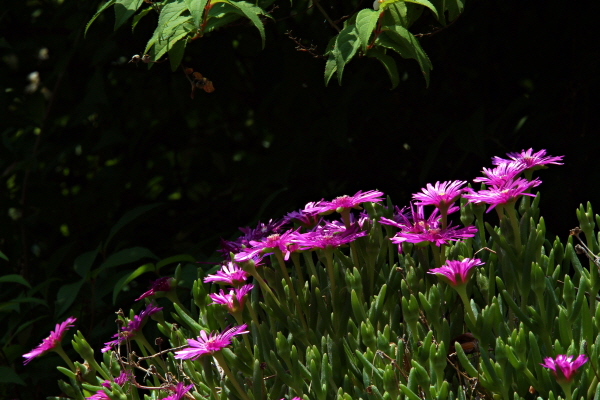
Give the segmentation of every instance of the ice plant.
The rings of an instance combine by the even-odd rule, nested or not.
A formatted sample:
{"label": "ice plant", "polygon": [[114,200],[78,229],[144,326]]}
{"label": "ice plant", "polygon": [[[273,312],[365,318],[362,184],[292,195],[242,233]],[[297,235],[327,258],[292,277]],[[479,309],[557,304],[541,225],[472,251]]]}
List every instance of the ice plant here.
{"label": "ice plant", "polygon": [[234,336],[249,333],[246,329],[248,325],[244,324],[242,325],[230,328],[221,333],[212,332],[208,334],[204,331],[200,331],[200,336],[196,339],[187,339],[189,347],[175,353],[175,359],[188,359],[195,360],[205,355],[212,355],[231,344],[231,338]]}
{"label": "ice plant", "polygon": [[557,355],[555,359],[548,357],[544,359],[544,363],[541,363],[542,366],[551,370],[557,381],[565,393],[566,400],[571,400],[571,383],[579,368],[588,361],[587,355],[580,355],[573,361],[573,356],[561,355]]}
{"label": "ice plant", "polygon": [[55,351],[65,360],[70,367],[73,367],[73,365],[62,349],[61,344],[62,339],[66,331],[75,325],[72,324],[77,320],[73,317],[68,317],[65,321],[55,326],[55,330],[50,332],[50,335],[46,338],[42,340],[42,343],[28,353],[23,354],[25,366],[33,359],[49,351]]}
{"label": "ice plant", "polygon": [[472,180],[478,183],[483,183],[489,186],[502,187],[508,183],[513,181],[524,169],[524,163],[513,161],[515,162],[508,162],[497,165],[495,168],[483,168],[482,172],[485,177],[478,177]]}
{"label": "ice plant", "polygon": [[137,301],[147,297],[155,295],[159,292],[167,292],[171,290],[172,282],[173,284],[174,279],[170,277],[161,277],[151,283],[149,290],[144,293],[138,298],[134,301]]}
{"label": "ice plant", "polygon": [[173,393],[170,395],[164,398],[163,400],[178,400],[182,399],[185,395],[194,385],[192,384],[186,386],[181,382],[179,382],[175,388]]}
{"label": "ice plant", "polygon": [[484,203],[491,205],[486,212],[490,211],[499,205],[505,205],[511,203],[515,203],[518,197],[523,195],[535,197],[535,194],[527,193],[525,192],[532,187],[536,187],[542,182],[536,178],[531,181],[522,178],[518,178],[514,180],[506,182],[504,186],[481,190],[477,192],[471,190],[470,193],[463,194],[463,197],[468,199],[469,202]]}
{"label": "ice plant", "polygon": [[360,189],[355,195],[351,196],[346,195],[338,197],[331,201],[322,201],[306,211],[316,212],[321,215],[327,215],[336,212],[340,213],[346,226],[350,226],[350,217],[349,219],[350,209],[362,209],[359,204],[366,202],[380,203],[383,199],[383,193],[375,190],[368,191],[363,193]]}
{"label": "ice plant", "polygon": [[461,193],[465,190],[461,188],[466,184],[466,181],[449,181],[441,182],[437,181],[435,185],[427,184],[420,193],[413,194],[413,199],[418,201],[415,204],[422,206],[427,205],[432,205],[439,209],[442,217],[442,227],[446,227],[446,217],[448,209],[454,202],[460,198]]}
{"label": "ice plant", "polygon": [[230,290],[229,289],[229,293],[226,293],[221,289],[219,293],[213,294],[209,294],[209,296],[214,302],[210,304],[216,304],[224,306],[229,312],[234,313],[240,312],[243,310],[245,297],[254,287],[251,283],[238,288]]}
{"label": "ice plant", "polygon": [[358,224],[354,224],[346,229],[334,230],[334,226],[328,225],[324,228],[314,231],[296,235],[294,242],[300,245],[301,250],[330,249],[347,244],[367,234],[365,231],[360,231],[360,227]]}
{"label": "ice plant", "polygon": [[211,283],[211,282],[228,285],[232,286],[237,287],[243,284],[247,279],[249,275],[236,264],[232,262],[228,262],[222,266],[221,270],[217,271],[215,275],[209,275],[204,278],[204,283]]}
{"label": "ice plant", "polygon": [[563,165],[561,162],[564,156],[546,156],[546,150],[544,149],[534,153],[532,148],[518,152],[511,152],[506,154],[511,160],[507,160],[499,157],[492,157],[492,164],[497,165],[514,161],[524,163],[524,169],[526,169],[544,166],[546,164],[552,164]]}
{"label": "ice plant", "polygon": [[273,234],[259,241],[255,241],[251,240],[249,243],[251,247],[245,248],[242,252],[235,255],[235,261],[245,261],[251,259],[260,254],[270,253],[279,251],[283,254],[286,261],[289,259],[290,254],[293,250],[288,247],[293,244],[293,239],[298,230],[289,230],[281,234]]}
{"label": "ice plant", "polygon": [[474,267],[485,264],[481,260],[477,259],[464,258],[462,261],[454,260],[447,260],[445,264],[439,268],[429,269],[428,274],[434,274],[441,278],[456,290],[460,297],[473,325],[474,326],[476,322],[476,318],[471,307],[470,302],[467,296],[466,286]]}
{"label": "ice plant", "polygon": [[318,224],[320,218],[319,213],[319,204],[324,200],[322,199],[317,202],[310,202],[306,204],[304,209],[298,211],[294,211],[287,214],[284,218],[284,222],[287,223],[293,221],[297,221],[301,225],[306,228],[311,228]]}
{"label": "ice plant", "polygon": [[101,351],[103,353],[113,349],[115,347],[125,341],[134,338],[141,329],[146,318],[153,314],[162,310],[162,307],[156,307],[153,303],[149,303],[146,307],[139,315],[135,315],[133,319],[127,322],[121,329],[121,331],[113,335],[114,340],[105,343],[105,347]]}

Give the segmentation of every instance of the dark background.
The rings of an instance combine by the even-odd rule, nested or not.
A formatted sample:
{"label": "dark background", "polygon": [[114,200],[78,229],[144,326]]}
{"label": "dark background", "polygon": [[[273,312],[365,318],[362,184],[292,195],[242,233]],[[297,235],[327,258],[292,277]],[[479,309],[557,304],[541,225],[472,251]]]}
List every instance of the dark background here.
{"label": "dark background", "polygon": [[[214,252],[221,237],[235,238],[237,227],[252,225],[303,207],[306,202],[377,188],[391,196],[395,204],[403,205],[426,183],[453,179],[472,180],[492,157],[528,148],[547,149],[550,155],[565,155],[564,164],[541,172],[542,214],[546,219],[550,239],[557,235],[566,240],[569,229],[578,225],[574,208],[588,201],[600,208],[598,154],[599,57],[597,28],[598,2],[535,2],[467,0],[463,15],[443,30],[432,17],[424,17],[410,31],[427,34],[419,40],[434,64],[428,89],[415,61],[397,58],[402,79],[394,91],[382,66],[372,59],[357,58],[346,67],[341,88],[333,78],[328,88],[323,83],[324,60],[294,50],[295,44],[283,33],[289,30],[306,45],[316,44],[320,54],[334,32],[317,11],[295,1],[293,11],[303,13],[291,19],[289,3],[273,11],[276,22],[267,22],[267,47],[261,51],[258,31],[242,21],[189,44],[184,64],[214,81],[215,93],[197,92],[191,101],[189,84],[182,72],[171,72],[168,62],[148,68],[126,62],[142,51],[156,24],[155,16],[144,18],[133,33],[127,25],[113,33],[114,16],[111,9],[95,22],[84,39],[83,30],[100,3],[96,1],[11,1],[1,12],[0,55],[0,169],[5,190],[0,191],[0,249],[9,259],[0,261],[1,274],[20,274],[32,287],[2,282],[0,317],[8,330],[1,338],[0,366],[14,368],[26,385],[4,385],[0,397],[37,398],[59,394],[55,356],[43,357],[22,368],[20,355],[30,350],[60,321],[73,314],[79,317],[78,327],[94,343],[104,342],[113,330],[114,309],[128,307],[154,277],[173,273],[173,264],[156,274],[138,278],[113,306],[110,291],[117,278],[137,268],[143,261],[120,266],[114,274],[86,281],[68,311],[57,314],[56,300],[59,289],[80,279],[73,269],[74,259],[106,242],[110,229],[126,212],[155,202],[160,205],[126,225],[94,261],[95,267],[117,251],[135,246],[149,249],[160,259],[185,252],[202,262],[219,262]],[[371,5],[343,0],[322,0],[333,20]],[[27,90],[29,73],[39,72],[40,84]]]}

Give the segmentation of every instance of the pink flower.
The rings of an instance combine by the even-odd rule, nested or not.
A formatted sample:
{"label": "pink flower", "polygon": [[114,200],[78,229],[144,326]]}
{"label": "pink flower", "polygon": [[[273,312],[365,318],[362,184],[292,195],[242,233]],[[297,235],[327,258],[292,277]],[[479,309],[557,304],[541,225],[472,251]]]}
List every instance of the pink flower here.
{"label": "pink flower", "polygon": [[490,211],[499,204],[505,204],[515,202],[519,196],[524,195],[535,197],[535,195],[530,193],[525,193],[526,190],[537,186],[542,183],[537,178],[531,181],[521,178],[515,179],[517,180],[507,182],[503,187],[493,187],[489,189],[463,194],[463,197],[469,200],[469,202],[481,202],[491,205],[486,212]]}
{"label": "pink flower", "polygon": [[205,331],[200,331],[200,335],[197,340],[191,339],[187,340],[190,347],[176,352],[174,357],[177,359],[190,359],[195,360],[204,355],[209,354],[213,354],[223,349],[231,344],[231,338],[236,335],[249,333],[250,332],[245,330],[248,325],[244,324],[239,326],[227,329],[222,333],[211,332],[208,336]]}
{"label": "pink flower", "polygon": [[[130,371],[121,371],[119,375],[119,376],[114,378],[114,383],[115,383],[120,386],[121,386],[127,382],[132,378],[132,372]],[[104,380],[101,384],[102,386],[107,388],[111,388],[111,381],[109,380]]]}
{"label": "pink flower", "polygon": [[74,326],[73,324],[77,319],[73,317],[70,317],[60,324],[55,324],[55,330],[50,332],[50,335],[46,338],[42,340],[42,343],[28,353],[23,354],[24,359],[24,365],[28,364],[32,359],[37,357],[43,354],[48,351],[52,350],[56,347],[59,346],[66,331],[70,328]]}
{"label": "pink flower", "polygon": [[[357,224],[353,224],[347,229],[338,226],[334,224],[330,224],[320,228],[316,231],[296,235],[294,241],[299,245],[301,250],[313,250],[317,248],[325,249],[338,247],[349,243],[367,234],[365,231],[360,231],[360,226]],[[338,230],[334,229],[336,228],[341,228]]]}
{"label": "pink flower", "polygon": [[287,223],[295,220],[301,225],[306,228],[310,228],[318,224],[320,218],[318,214],[319,204],[324,200],[322,199],[318,202],[310,202],[306,204],[304,209],[298,211],[294,211],[287,214],[284,218],[284,222]]}
{"label": "pink flower", "polygon": [[147,297],[157,294],[158,291],[167,292],[171,290],[171,285],[174,279],[170,277],[161,277],[151,283],[149,290],[144,293],[138,298],[134,301],[137,301]]}
{"label": "pink flower", "polygon": [[525,169],[525,165],[521,162],[513,161],[500,164],[491,170],[484,167],[482,173],[486,176],[473,179],[474,182],[483,183],[489,186],[502,187],[513,180],[516,177]]}
{"label": "pink flower", "polygon": [[544,363],[540,365],[551,370],[559,383],[564,382],[570,382],[576,373],[578,368],[585,364],[588,360],[587,356],[583,355],[579,355],[574,361],[573,356],[559,355],[555,359],[548,357],[544,359]]}
{"label": "pink flower", "polygon": [[153,314],[162,310],[162,307],[156,307],[153,303],[149,303],[146,307],[139,315],[135,315],[133,320],[129,320],[125,326],[121,327],[121,331],[112,336],[112,337],[117,339],[105,343],[105,347],[101,349],[102,353],[106,352],[125,341],[133,338],[141,328],[146,318]]}
{"label": "pink flower", "polygon": [[346,195],[338,197],[330,202],[326,201],[317,202],[314,207],[305,209],[305,211],[312,212],[316,212],[319,214],[329,214],[335,211],[336,212],[341,213],[344,209],[348,209],[352,208],[357,209],[361,209],[358,204],[365,202],[374,202],[378,203],[382,201],[383,192],[373,190],[365,192],[359,191],[353,196],[348,196]]}
{"label": "pink flower", "polygon": [[291,251],[292,251],[289,246],[293,244],[293,239],[298,231],[289,230],[281,234],[273,234],[259,241],[251,241],[249,242],[252,247],[243,249],[243,252],[235,255],[235,261],[246,261],[253,258],[259,254],[272,253],[274,249],[279,249],[284,255],[284,259],[288,261]]}
{"label": "pink flower", "polygon": [[109,396],[102,390],[98,390],[96,393],[88,397],[85,398],[88,400],[111,400]]}
{"label": "pink flower", "polygon": [[446,263],[439,268],[430,269],[427,273],[444,277],[449,284],[453,286],[461,285],[467,283],[469,279],[470,271],[476,266],[485,264],[478,259],[472,259],[466,258],[461,261],[451,260],[447,260]]}
{"label": "pink flower", "polygon": [[436,182],[435,185],[427,184],[425,189],[424,187],[421,193],[413,194],[413,199],[419,201],[414,204],[425,206],[423,205],[433,205],[438,208],[443,209],[447,208],[459,198],[464,189],[460,188],[466,184],[466,181],[445,181],[444,183]]}
{"label": "pink flower", "polygon": [[516,152],[506,153],[510,160],[503,159],[499,157],[492,157],[492,164],[497,165],[514,161],[524,163],[524,169],[527,169],[548,164],[555,164],[560,165],[564,164],[557,161],[562,161],[563,156],[546,156],[546,150],[543,149],[535,153],[531,153],[533,152],[532,148],[527,150],[523,150],[519,153]]}
{"label": "pink flower", "polygon": [[204,279],[204,283],[216,282],[217,283],[229,285],[237,287],[245,282],[249,275],[236,264],[232,262],[228,262],[227,264],[222,266],[221,270],[216,272],[217,273],[213,275],[209,275]]}
{"label": "pink flower", "polygon": [[223,306],[231,313],[243,310],[244,305],[245,297],[254,287],[251,283],[238,288],[230,290],[227,294],[221,289],[219,293],[215,294],[209,294],[209,296],[214,302],[210,304],[218,304]]}
{"label": "pink flower", "polygon": [[181,382],[179,382],[174,390],[174,393],[164,398],[163,400],[180,400],[185,394],[187,392],[195,385],[191,384],[187,386],[186,386]]}
{"label": "pink flower", "polygon": [[268,220],[270,221],[266,224],[259,222],[256,228],[238,228],[244,235],[233,241],[228,241],[221,239],[221,243],[222,249],[218,251],[224,254],[227,259],[230,253],[238,253],[242,248],[244,246],[248,247],[250,241],[258,241],[272,234],[280,231],[282,226],[285,221],[278,221]]}

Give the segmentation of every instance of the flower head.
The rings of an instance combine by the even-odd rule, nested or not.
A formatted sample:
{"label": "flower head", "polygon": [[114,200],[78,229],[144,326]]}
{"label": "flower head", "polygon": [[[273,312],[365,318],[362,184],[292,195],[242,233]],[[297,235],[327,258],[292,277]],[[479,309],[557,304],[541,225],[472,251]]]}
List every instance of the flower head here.
{"label": "flower head", "polygon": [[[174,389],[174,393],[164,398],[163,400],[179,400],[184,397],[185,393],[189,391],[194,385],[192,384],[186,386],[181,382],[180,381]],[[173,388],[172,386],[171,389]]]}
{"label": "flower head", "polygon": [[414,204],[421,205],[433,205],[440,209],[446,209],[459,198],[464,189],[460,188],[466,184],[466,181],[447,181],[443,182],[436,182],[435,185],[427,184],[425,189],[424,187],[421,193],[413,194],[413,199],[419,201]]}
{"label": "flower head", "polygon": [[503,159],[499,157],[492,157],[492,164],[497,165],[514,161],[523,163],[524,167],[523,169],[527,169],[537,167],[542,167],[546,164],[555,164],[560,165],[564,164],[557,161],[562,161],[564,156],[546,156],[546,150],[542,149],[534,154],[532,148],[527,150],[523,150],[519,153],[516,152],[506,153],[510,160]]}
{"label": "flower head", "polygon": [[356,223],[350,226],[349,228],[341,227],[335,224],[328,224],[322,227],[318,227],[318,230],[296,235],[294,241],[299,245],[301,250],[312,250],[318,248],[325,249],[338,247],[350,243],[358,238],[367,235],[366,231],[360,231],[360,226]]}
{"label": "flower head", "polygon": [[219,304],[225,307],[231,313],[243,310],[244,304],[244,298],[254,287],[251,283],[238,288],[230,290],[227,294],[221,289],[219,293],[215,294],[208,294],[213,301],[214,302],[210,304]]}
{"label": "flower head", "polygon": [[155,295],[158,292],[167,292],[171,290],[172,284],[175,278],[167,277],[161,277],[151,283],[149,290],[144,293],[138,298],[134,301],[137,301],[147,297]]}
{"label": "flower head", "polygon": [[378,203],[382,201],[383,192],[373,190],[365,192],[359,191],[354,195],[352,196],[343,195],[331,201],[322,201],[317,203],[314,207],[306,209],[306,211],[315,212],[319,214],[329,214],[335,211],[339,213],[347,209],[361,209],[359,204],[365,202],[374,202]]}
{"label": "flower head", "polygon": [[268,236],[260,241],[255,241],[251,240],[249,243],[252,247],[243,249],[243,252],[236,254],[235,261],[246,261],[253,258],[258,254],[271,253],[276,249],[282,252],[285,260],[289,260],[290,253],[295,249],[290,249],[290,245],[293,245],[293,240],[298,230],[289,230],[281,234],[276,233]]}
{"label": "flower head", "polygon": [[588,360],[587,356],[583,355],[579,355],[574,361],[573,356],[559,355],[555,359],[548,357],[544,359],[544,363],[540,365],[551,370],[559,383],[564,382],[570,382],[576,373],[578,368],[585,364]]}
{"label": "flower head", "polygon": [[453,286],[461,285],[468,282],[471,270],[476,266],[485,264],[481,260],[465,258],[461,261],[451,260],[447,260],[446,263],[439,268],[429,269],[428,274],[435,274],[444,278],[447,282]]}
{"label": "flower head", "polygon": [[195,360],[204,355],[208,354],[212,354],[221,350],[231,344],[231,338],[236,335],[244,334],[248,333],[246,324],[244,324],[239,326],[228,329],[221,333],[212,332],[208,334],[204,331],[200,331],[200,336],[196,339],[188,339],[188,345],[191,347],[175,352],[175,359],[190,359]]}
{"label": "flower head", "polygon": [[50,332],[50,335],[46,338],[42,340],[42,343],[28,353],[24,354],[23,357],[25,358],[24,363],[25,365],[29,363],[32,359],[37,357],[43,354],[48,351],[52,350],[56,347],[59,346],[66,331],[70,328],[74,326],[73,324],[77,319],[73,317],[70,317],[60,324],[55,324],[55,330]]}
{"label": "flower head", "polygon": [[110,350],[114,347],[120,344],[124,341],[133,338],[141,328],[146,318],[153,314],[162,310],[162,307],[156,307],[153,303],[149,303],[146,307],[139,315],[135,315],[133,319],[128,321],[127,324],[121,327],[121,331],[112,336],[112,337],[116,339],[105,343],[105,347],[101,349],[102,353],[106,352]]}
{"label": "flower head", "polygon": [[222,266],[221,270],[217,271],[215,275],[209,275],[204,279],[204,283],[216,282],[217,283],[224,284],[237,287],[245,282],[248,277],[248,273],[243,270],[236,264],[232,262],[228,262],[228,263]]}
{"label": "flower head", "polygon": [[287,214],[284,218],[284,222],[287,223],[293,221],[298,221],[303,227],[308,228],[314,227],[318,223],[320,218],[319,213],[319,205],[323,200],[322,198],[321,201],[315,202],[310,202],[306,204],[304,209],[298,211],[294,211]]}
{"label": "flower head", "polygon": [[498,205],[502,204],[513,203],[519,196],[524,195],[535,197],[535,195],[530,193],[525,193],[526,190],[537,186],[542,183],[537,178],[531,181],[521,178],[514,179],[516,180],[506,182],[504,186],[500,187],[493,186],[492,188],[483,190],[476,192],[472,191],[463,195],[470,202],[478,203],[482,202],[490,205],[487,211],[488,212]]}
{"label": "flower head", "polygon": [[109,396],[103,391],[105,390],[98,390],[96,393],[88,397],[86,397],[86,400],[111,400]]}
{"label": "flower head", "polygon": [[511,182],[525,169],[525,165],[522,162],[512,161],[497,165],[495,168],[483,168],[482,173],[486,176],[473,179],[474,182],[483,183],[489,186],[502,187]]}

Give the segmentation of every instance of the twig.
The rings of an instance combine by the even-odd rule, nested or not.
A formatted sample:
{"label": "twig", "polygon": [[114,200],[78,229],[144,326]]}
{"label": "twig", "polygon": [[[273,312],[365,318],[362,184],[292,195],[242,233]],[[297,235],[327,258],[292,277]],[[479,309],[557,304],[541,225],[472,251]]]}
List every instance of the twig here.
{"label": "twig", "polygon": [[320,0],[313,0],[313,2],[324,16],[328,23],[339,33],[341,30],[329,16],[320,4],[319,1]]}
{"label": "twig", "polygon": [[452,22],[447,25],[443,27],[439,27],[433,31],[432,32],[417,34],[415,34],[412,36],[421,38],[419,37],[431,36],[444,30],[448,28],[454,24],[459,18],[461,14],[459,14]]}
{"label": "twig", "polygon": [[324,56],[316,52],[317,46],[313,44],[312,43],[310,47],[307,47],[301,43],[301,39],[299,39],[296,37],[292,36],[292,31],[290,30],[283,33],[288,36],[288,38],[292,40],[296,45],[295,50],[308,53],[315,58],[324,58]]}

